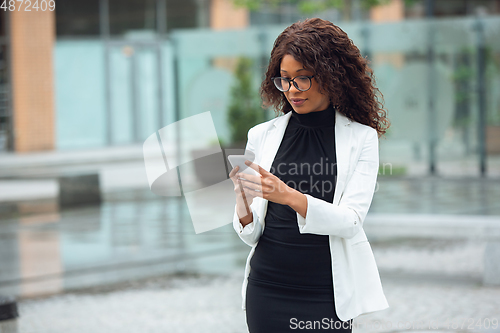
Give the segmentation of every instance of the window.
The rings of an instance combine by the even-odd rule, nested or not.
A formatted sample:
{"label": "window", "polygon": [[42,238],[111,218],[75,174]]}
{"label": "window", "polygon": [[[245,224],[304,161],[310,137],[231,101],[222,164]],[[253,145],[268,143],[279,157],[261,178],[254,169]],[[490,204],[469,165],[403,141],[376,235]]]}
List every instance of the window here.
{"label": "window", "polygon": [[56,32],[57,36],[98,36],[100,32],[99,17],[99,0],[73,0],[69,1],[57,1],[55,13],[56,15]]}

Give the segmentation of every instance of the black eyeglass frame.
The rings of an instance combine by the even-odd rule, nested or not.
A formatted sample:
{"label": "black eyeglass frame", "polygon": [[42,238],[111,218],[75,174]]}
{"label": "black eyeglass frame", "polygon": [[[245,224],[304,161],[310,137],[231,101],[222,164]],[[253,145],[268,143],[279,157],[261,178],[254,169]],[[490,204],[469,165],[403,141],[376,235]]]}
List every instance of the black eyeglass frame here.
{"label": "black eyeglass frame", "polygon": [[[299,75],[301,76],[297,76],[292,79],[290,79],[283,77],[271,77],[271,79],[278,90],[282,92],[286,92],[289,91],[292,85],[293,84],[296,89],[303,92],[309,90],[312,86],[312,78],[316,77],[314,76],[316,75],[309,76],[303,75]],[[303,90],[299,88],[297,83],[294,81],[296,78],[300,78],[301,77],[307,77],[309,80],[309,88],[305,90]],[[287,90],[281,90],[277,85],[275,81],[275,79],[279,79],[278,78],[289,82],[289,87]],[[292,84],[290,84],[291,81]]]}

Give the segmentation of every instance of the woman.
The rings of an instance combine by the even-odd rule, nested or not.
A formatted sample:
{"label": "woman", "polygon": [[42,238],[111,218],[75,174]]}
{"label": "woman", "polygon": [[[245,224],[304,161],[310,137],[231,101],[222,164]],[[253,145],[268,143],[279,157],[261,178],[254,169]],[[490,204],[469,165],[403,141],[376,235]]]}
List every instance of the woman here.
{"label": "woman", "polygon": [[261,175],[257,176],[239,173],[237,166],[229,174],[235,186],[236,204],[233,225],[242,240],[252,247],[247,260],[242,291],[243,304],[250,333],[289,332],[304,328],[309,332],[338,330],[351,333],[353,318],[361,314],[388,308],[372,251],[362,227],[374,193],[378,168],[378,136],[384,134],[389,124],[381,104],[377,98],[371,70],[357,48],[342,30],[330,22],[316,18],[296,23],[285,29],[275,41],[265,79],[261,87],[261,96],[265,105],[274,107],[280,116],[249,129],[246,150],[255,153],[255,161],[247,164]]}

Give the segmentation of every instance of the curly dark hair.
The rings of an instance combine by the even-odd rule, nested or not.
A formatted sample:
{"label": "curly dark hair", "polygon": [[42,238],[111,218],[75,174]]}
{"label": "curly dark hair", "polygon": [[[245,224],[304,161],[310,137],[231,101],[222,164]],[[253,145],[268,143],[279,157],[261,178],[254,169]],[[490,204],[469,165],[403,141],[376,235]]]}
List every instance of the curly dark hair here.
{"label": "curly dark hair", "polygon": [[272,50],[269,64],[260,91],[264,107],[274,107],[277,114],[290,112],[292,107],[282,92],[276,89],[271,78],[280,75],[280,66],[282,58],[287,54],[291,55],[306,68],[313,71],[320,88],[320,92],[328,96],[331,104],[347,117],[362,124],[367,125],[377,130],[379,137],[385,133],[390,124],[378,95],[383,99],[382,95],[376,87],[372,69],[368,65],[368,61],[362,57],[359,50],[344,31],[330,22],[317,18],[297,22],[286,28],[276,39]]}

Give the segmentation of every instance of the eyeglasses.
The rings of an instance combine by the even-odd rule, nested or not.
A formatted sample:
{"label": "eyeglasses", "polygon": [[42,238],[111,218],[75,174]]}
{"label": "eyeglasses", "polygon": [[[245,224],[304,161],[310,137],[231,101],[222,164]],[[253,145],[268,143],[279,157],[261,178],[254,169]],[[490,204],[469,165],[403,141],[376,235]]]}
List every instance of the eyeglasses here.
{"label": "eyeglasses", "polygon": [[298,76],[292,79],[290,79],[283,77],[273,77],[271,78],[275,85],[277,89],[283,92],[288,92],[291,87],[291,82],[297,90],[302,91],[308,91],[311,87],[311,80],[315,75],[310,76]]}

